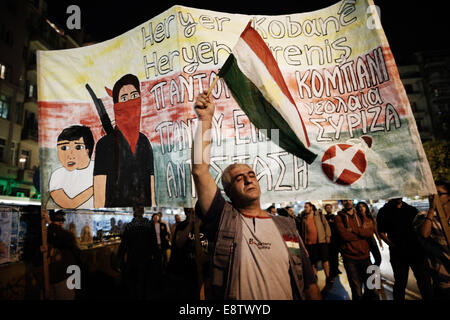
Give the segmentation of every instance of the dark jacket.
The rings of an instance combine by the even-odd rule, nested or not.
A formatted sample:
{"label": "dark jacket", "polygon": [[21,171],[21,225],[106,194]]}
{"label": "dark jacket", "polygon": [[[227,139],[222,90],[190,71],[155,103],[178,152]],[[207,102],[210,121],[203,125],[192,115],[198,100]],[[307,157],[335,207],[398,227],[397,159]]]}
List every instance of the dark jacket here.
{"label": "dark jacket", "polygon": [[343,210],[339,212],[335,219],[335,226],[339,236],[339,245],[342,255],[346,258],[354,260],[363,260],[369,258],[370,254],[370,248],[367,239],[373,237],[374,229],[373,223],[366,217],[357,214],[355,209],[353,215],[350,215]]}
{"label": "dark jacket", "polygon": [[378,211],[377,220],[378,232],[382,233],[386,233],[389,239],[394,245],[394,247],[390,246],[390,255],[393,255],[397,257],[403,257],[407,259],[416,259],[420,261],[424,258],[425,254],[420,244],[418,236],[414,230],[413,225],[414,219],[418,213],[418,210],[414,207],[404,202],[400,208],[397,208],[395,200],[391,200]]}
{"label": "dark jacket", "polygon": [[118,259],[120,262],[122,268],[124,267],[125,257],[126,255],[127,265],[133,265],[150,262],[156,249],[152,242],[154,230],[152,230],[153,225],[151,223],[147,218],[138,219],[134,218],[131,222],[127,224],[121,237],[121,242],[118,251]]}
{"label": "dark jacket", "polygon": [[[162,222],[159,222],[160,234],[161,245],[161,249],[165,250],[170,248],[170,241],[169,243],[170,232],[166,224]],[[156,245],[157,243],[157,237],[155,228],[155,224],[152,220],[151,224],[152,226],[153,237],[153,241]]]}
{"label": "dark jacket", "polygon": [[[316,228],[318,232],[318,239],[317,243],[330,243],[331,235],[331,229],[327,220],[324,215],[316,211],[314,214],[314,220],[317,227],[318,222],[322,224],[324,232],[320,232],[320,228]],[[303,241],[306,241],[306,217],[307,215],[303,212],[296,220],[296,225],[301,237]]]}

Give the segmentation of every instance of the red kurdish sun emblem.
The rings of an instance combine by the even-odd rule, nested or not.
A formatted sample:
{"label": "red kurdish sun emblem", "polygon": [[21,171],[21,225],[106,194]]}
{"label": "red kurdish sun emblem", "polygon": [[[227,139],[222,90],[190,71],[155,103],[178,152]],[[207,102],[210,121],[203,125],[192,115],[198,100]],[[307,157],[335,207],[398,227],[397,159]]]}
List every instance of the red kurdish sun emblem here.
{"label": "red kurdish sun emblem", "polygon": [[[333,145],[326,150],[322,158],[322,167],[323,171],[328,178],[335,183],[342,185],[350,185],[357,181],[364,173],[367,167],[367,162],[362,144],[354,144],[345,143]],[[372,138],[363,135],[362,142],[370,148],[372,143]]]}

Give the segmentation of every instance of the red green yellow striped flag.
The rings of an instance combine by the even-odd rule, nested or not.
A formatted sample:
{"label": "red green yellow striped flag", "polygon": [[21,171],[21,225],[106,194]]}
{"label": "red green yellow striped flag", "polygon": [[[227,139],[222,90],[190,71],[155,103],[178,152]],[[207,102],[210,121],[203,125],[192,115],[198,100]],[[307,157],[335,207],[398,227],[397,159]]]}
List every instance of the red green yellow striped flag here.
{"label": "red green yellow striped flag", "polygon": [[311,164],[317,155],[308,150],[310,143],[305,126],[298,108],[290,93],[279,67],[270,50],[255,29],[251,28],[251,22],[249,22],[227,60],[219,72],[218,76],[224,79],[234,98],[253,124],[259,129],[266,129],[268,137],[271,138],[271,129],[279,129],[279,146],[287,151]]}

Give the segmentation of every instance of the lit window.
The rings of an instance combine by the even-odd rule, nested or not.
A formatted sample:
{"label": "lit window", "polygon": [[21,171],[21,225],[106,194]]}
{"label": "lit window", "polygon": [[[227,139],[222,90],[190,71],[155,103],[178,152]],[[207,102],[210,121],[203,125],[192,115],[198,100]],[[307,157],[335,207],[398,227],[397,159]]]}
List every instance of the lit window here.
{"label": "lit window", "polygon": [[10,98],[9,98],[4,95],[0,95],[0,118],[7,119],[8,119],[8,114],[10,103]]}
{"label": "lit window", "polygon": [[33,97],[34,87],[34,86],[30,84],[28,90],[28,96],[29,98]]}
{"label": "lit window", "polygon": [[0,78],[2,79],[6,79],[6,66],[2,64],[0,64]]}
{"label": "lit window", "polygon": [[31,151],[25,150],[21,150],[21,154],[19,160],[19,165],[20,169],[29,169],[30,163]]}
{"label": "lit window", "polygon": [[0,64],[0,79],[7,80],[9,77],[11,73],[11,67],[8,67],[8,66],[1,63]]}

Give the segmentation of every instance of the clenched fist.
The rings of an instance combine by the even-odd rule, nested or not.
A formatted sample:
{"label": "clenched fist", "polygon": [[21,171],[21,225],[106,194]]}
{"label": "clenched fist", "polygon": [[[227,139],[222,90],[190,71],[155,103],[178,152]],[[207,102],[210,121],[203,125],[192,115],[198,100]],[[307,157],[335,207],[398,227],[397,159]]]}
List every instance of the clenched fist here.
{"label": "clenched fist", "polygon": [[197,99],[194,106],[194,109],[200,121],[205,121],[203,120],[211,121],[214,114],[215,108],[215,106],[213,102],[211,97],[203,93],[198,95]]}

